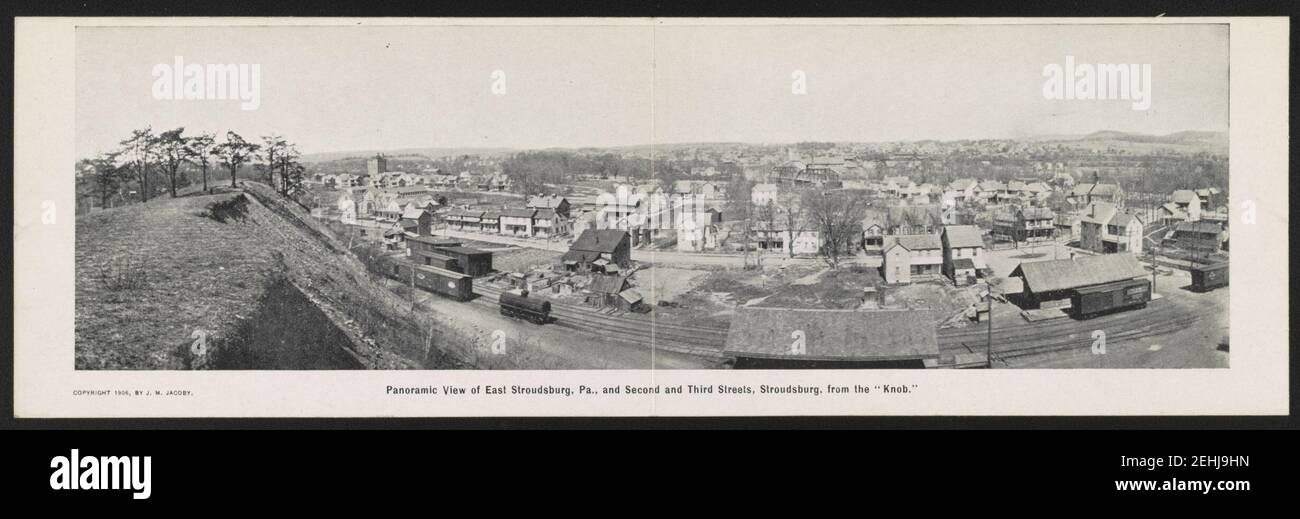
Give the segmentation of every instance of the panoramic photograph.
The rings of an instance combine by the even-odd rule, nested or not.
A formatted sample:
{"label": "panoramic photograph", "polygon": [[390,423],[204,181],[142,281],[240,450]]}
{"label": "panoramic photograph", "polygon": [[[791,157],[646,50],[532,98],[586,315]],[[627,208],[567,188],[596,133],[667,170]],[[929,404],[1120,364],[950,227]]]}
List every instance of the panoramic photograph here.
{"label": "panoramic photograph", "polygon": [[82,370],[1118,369],[1229,368],[1229,33],[1227,24],[738,25],[680,22],[666,24],[118,27],[77,27],[75,35],[75,369]]}

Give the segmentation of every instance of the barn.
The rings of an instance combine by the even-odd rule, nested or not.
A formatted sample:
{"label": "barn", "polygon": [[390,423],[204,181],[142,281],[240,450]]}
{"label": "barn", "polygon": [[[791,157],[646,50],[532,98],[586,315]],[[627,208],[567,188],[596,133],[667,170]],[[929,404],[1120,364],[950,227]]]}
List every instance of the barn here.
{"label": "barn", "polygon": [[934,315],[929,310],[842,310],[745,307],[738,308],[729,328],[724,355],[735,358],[735,369],[885,369],[924,368],[926,360],[935,361],[939,356]]}

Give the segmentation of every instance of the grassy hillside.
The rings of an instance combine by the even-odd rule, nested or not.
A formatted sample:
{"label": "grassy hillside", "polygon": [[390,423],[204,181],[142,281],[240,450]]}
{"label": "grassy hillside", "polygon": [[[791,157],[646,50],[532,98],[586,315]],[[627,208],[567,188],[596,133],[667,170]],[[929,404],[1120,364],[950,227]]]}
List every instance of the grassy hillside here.
{"label": "grassy hillside", "polygon": [[[360,262],[306,216],[306,211],[261,185],[249,183],[243,192],[158,200],[78,217],[76,245],[76,368],[81,369],[229,369],[472,368],[473,356],[464,350],[475,342],[437,323],[436,316],[416,315],[408,304],[370,276]],[[194,346],[196,330],[204,335],[206,349]]]}

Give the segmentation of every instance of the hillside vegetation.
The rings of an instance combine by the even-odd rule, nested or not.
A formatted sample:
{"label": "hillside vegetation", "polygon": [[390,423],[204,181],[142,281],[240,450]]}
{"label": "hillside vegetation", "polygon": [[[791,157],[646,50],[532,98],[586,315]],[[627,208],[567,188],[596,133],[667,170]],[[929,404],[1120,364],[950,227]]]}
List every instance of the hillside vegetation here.
{"label": "hillside vegetation", "polygon": [[76,368],[81,369],[347,369],[474,368],[473,339],[439,323],[439,316],[415,314],[407,301],[383,288],[339,242],[314,224],[302,208],[259,183],[246,183],[242,191],[155,201],[93,213],[78,218],[76,244]]}

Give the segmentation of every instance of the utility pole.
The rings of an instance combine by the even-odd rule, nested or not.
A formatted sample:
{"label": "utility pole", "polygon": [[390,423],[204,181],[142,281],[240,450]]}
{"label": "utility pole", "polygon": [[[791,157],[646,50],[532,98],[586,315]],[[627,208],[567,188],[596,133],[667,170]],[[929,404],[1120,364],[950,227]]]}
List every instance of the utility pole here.
{"label": "utility pole", "polygon": [[1152,251],[1152,272],[1151,291],[1151,295],[1154,296],[1156,288],[1156,277],[1158,265],[1158,256],[1159,242],[1154,240],[1153,239],[1154,244]]}
{"label": "utility pole", "polygon": [[992,325],[993,321],[992,304],[992,300],[993,288],[986,278],[986,284],[987,290],[986,294],[988,317],[986,348],[986,364],[988,369],[992,369],[992,351],[991,347],[992,341]]}

